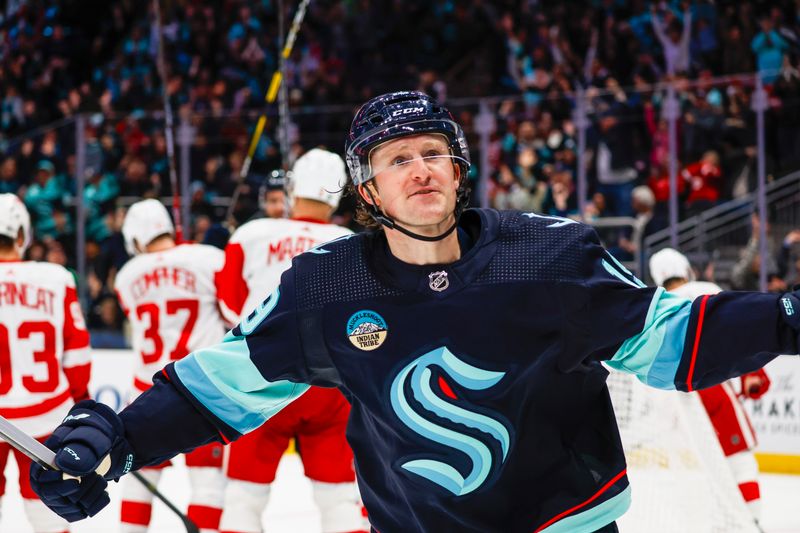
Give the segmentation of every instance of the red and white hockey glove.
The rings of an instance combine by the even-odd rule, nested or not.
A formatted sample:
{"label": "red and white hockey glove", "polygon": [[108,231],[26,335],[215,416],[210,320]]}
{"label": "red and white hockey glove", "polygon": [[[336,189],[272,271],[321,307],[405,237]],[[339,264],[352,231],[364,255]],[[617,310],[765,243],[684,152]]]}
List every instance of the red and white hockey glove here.
{"label": "red and white hockey glove", "polygon": [[762,368],[758,370],[741,376],[741,385],[742,395],[746,398],[756,400],[762,397],[769,389],[771,381],[766,373]]}

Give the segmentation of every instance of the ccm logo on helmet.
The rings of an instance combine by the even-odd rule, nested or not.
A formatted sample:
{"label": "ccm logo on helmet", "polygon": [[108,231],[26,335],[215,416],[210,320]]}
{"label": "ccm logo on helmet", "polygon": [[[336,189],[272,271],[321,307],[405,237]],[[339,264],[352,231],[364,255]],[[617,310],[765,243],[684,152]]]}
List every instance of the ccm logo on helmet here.
{"label": "ccm logo on helmet", "polygon": [[414,107],[412,108],[407,108],[399,110],[393,111],[392,116],[394,117],[407,114],[417,113],[421,113],[425,111],[425,107]]}

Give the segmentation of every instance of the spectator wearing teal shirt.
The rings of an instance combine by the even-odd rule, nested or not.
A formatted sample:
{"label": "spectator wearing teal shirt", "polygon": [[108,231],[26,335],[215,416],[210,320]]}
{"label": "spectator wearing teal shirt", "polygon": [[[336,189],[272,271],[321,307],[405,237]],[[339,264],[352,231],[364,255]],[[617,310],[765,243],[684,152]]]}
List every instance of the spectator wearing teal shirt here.
{"label": "spectator wearing teal shirt", "polygon": [[48,160],[41,160],[37,165],[33,183],[29,187],[23,199],[33,218],[34,233],[38,239],[55,239],[69,235],[74,231],[70,215],[65,208],[65,204],[69,199],[69,192],[64,182],[55,175],[55,166]]}
{"label": "spectator wearing teal shirt", "polygon": [[772,84],[777,78],[783,63],[784,52],[788,49],[788,45],[786,41],[774,28],[772,20],[766,16],[760,20],[760,25],[763,30],[752,39],[751,47],[757,58],[757,67],[762,79],[765,84]]}
{"label": "spectator wearing teal shirt", "polygon": [[106,214],[113,209],[113,201],[119,194],[119,185],[115,175],[111,173],[102,173],[98,170],[91,169],[83,194],[84,205],[86,210],[86,239],[99,243],[103,242],[112,233],[106,222]]}

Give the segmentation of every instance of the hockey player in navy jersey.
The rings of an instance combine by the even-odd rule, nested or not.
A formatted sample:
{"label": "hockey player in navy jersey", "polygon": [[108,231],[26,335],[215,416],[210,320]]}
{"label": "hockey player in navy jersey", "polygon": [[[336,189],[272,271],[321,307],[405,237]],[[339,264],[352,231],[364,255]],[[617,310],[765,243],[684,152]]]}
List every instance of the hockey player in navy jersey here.
{"label": "hockey player in navy jersey", "polygon": [[[615,520],[627,510],[631,495],[622,448],[600,362],[634,374],[650,386],[687,391],[706,387],[760,367],[780,353],[798,354],[800,302],[799,294],[721,293],[692,302],[640,283],[605,251],[591,228],[567,219],[530,213],[465,210],[468,149],[462,130],[444,107],[419,92],[398,92],[371,99],[355,116],[346,144],[347,166],[363,212],[384,230],[335,240],[296,257],[277,288],[218,345],[200,350],[165,367],[151,388],[118,415],[95,402],[80,403],[48,441],[60,469],[83,478],[80,483],[34,465],[31,471],[32,485],[45,503],[70,521],[96,514],[108,501],[105,481],[212,441],[230,441],[255,428],[312,385],[340,388],[352,404],[347,436],[354,452],[359,484],[372,527],[382,533],[428,531],[512,532],[616,531]],[[99,474],[94,471],[108,454],[112,468]]]}

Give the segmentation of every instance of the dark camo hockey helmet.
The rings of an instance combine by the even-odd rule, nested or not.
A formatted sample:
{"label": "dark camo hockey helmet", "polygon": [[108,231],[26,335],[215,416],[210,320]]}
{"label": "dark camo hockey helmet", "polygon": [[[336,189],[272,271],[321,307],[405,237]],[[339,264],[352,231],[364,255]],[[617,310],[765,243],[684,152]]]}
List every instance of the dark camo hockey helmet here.
{"label": "dark camo hockey helmet", "polygon": [[373,98],[360,108],[353,120],[345,146],[346,160],[351,178],[356,186],[364,184],[373,178],[369,157],[371,151],[379,144],[400,137],[427,133],[442,134],[447,138],[450,150],[456,163],[461,167],[461,182],[465,183],[470,164],[467,142],[462,129],[455,121],[449,110],[424,93],[415,91],[401,91],[386,94]]}
{"label": "dark camo hockey helmet", "polygon": [[283,169],[277,169],[270,172],[268,175],[261,178],[260,191],[260,196],[271,191],[286,191],[287,182],[291,179],[291,172],[284,171]]}

